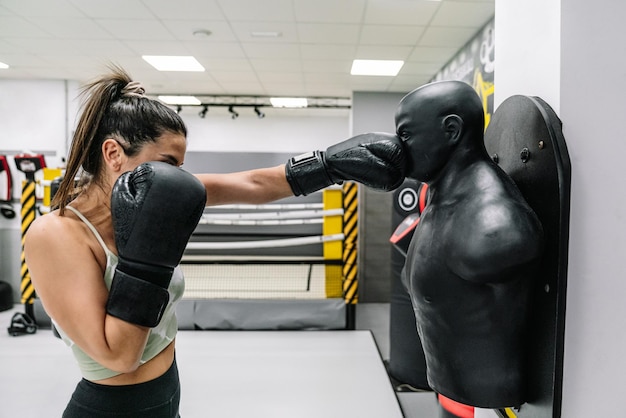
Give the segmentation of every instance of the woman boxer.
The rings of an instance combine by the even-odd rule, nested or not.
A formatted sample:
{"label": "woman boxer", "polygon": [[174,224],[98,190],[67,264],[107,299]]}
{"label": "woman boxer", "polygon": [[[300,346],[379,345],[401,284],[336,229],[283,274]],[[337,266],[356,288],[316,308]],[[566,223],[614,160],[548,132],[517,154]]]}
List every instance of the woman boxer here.
{"label": "woman boxer", "polygon": [[[404,179],[404,163],[401,143],[394,135],[368,134],[349,139],[328,149],[292,159],[285,165],[229,174],[200,174],[195,177],[176,167],[183,165],[186,148],[186,127],[177,113],[162,103],[144,96],[144,89],[119,67],[111,67],[111,73],[88,85],[81,91],[85,100],[70,151],[64,179],[53,200],[54,211],[37,219],[30,227],[24,243],[27,263],[37,293],[62,338],[72,350],[83,376],[64,412],[63,417],[131,416],[136,417],[178,417],[180,387],[175,359],[176,318],[175,307],[185,289],[182,274],[176,266],[184,249],[180,247],[192,232],[197,220],[197,198],[201,196],[200,215],[203,206],[233,203],[262,203],[296,194],[306,194],[343,180],[352,179],[385,191],[395,187]],[[175,229],[179,244],[174,248],[170,235],[158,236],[161,227],[166,224]],[[159,203],[173,201],[178,205],[163,212]],[[179,192],[180,199],[172,199],[180,187],[194,192]]]}

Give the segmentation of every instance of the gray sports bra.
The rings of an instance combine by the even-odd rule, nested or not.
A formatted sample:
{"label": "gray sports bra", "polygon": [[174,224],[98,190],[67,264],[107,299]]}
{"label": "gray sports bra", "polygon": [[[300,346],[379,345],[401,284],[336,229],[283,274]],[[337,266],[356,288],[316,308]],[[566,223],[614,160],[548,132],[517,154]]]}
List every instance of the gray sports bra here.
{"label": "gray sports bra", "polygon": [[[169,345],[175,337],[177,332],[176,307],[184,292],[184,278],[181,270],[178,266],[174,271],[168,290],[170,294],[170,300],[165,310],[160,323],[155,327],[151,329],[149,337],[141,359],[141,365],[153,358]],[[54,324],[62,339],[72,350],[83,377],[88,380],[95,381],[105,379],[122,373],[105,368],[90,357],[68,337],[66,333],[55,323]],[[77,210],[70,206],[65,207],[73,212],[88,226],[95,236],[105,252],[107,261],[103,279],[108,290],[110,288],[118,258],[106,245],[94,226]]]}

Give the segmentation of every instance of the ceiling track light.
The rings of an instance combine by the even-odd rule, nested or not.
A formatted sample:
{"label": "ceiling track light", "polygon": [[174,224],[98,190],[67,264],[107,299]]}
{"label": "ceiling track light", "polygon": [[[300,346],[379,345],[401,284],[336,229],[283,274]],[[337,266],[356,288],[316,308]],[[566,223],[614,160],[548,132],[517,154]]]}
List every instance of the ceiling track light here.
{"label": "ceiling track light", "polygon": [[[270,107],[274,109],[314,108],[323,109],[349,109],[353,106],[351,98],[341,97],[278,98],[267,96],[244,96],[210,95],[196,94],[192,96],[185,96],[168,94],[153,97],[170,106],[180,115],[184,107],[192,107],[197,113],[199,117],[204,119],[208,113],[209,107],[218,108],[227,108],[230,115],[233,120],[239,118],[239,112],[235,111],[235,107],[252,109],[259,119],[265,118],[266,114],[262,110],[263,107]],[[292,100],[297,99],[295,103],[275,103],[277,99],[285,99]]]}
{"label": "ceiling track light", "polygon": [[279,97],[263,96],[213,95],[199,94],[197,93],[193,95],[166,94],[154,96],[164,103],[175,107],[179,105],[185,107],[189,106],[230,107],[239,107],[260,108],[264,107],[285,108],[314,108],[337,109],[350,109],[352,106],[352,99],[347,97]]}

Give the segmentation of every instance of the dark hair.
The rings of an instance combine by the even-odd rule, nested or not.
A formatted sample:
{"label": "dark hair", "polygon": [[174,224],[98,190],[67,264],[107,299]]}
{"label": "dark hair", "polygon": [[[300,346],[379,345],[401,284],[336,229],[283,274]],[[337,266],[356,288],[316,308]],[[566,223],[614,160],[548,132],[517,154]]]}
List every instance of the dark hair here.
{"label": "dark hair", "polygon": [[53,199],[52,207],[60,209],[62,214],[66,205],[80,192],[81,188],[76,186],[76,178],[80,174],[80,183],[83,187],[91,182],[100,182],[103,168],[102,144],[108,138],[112,138],[119,142],[127,156],[136,155],[146,143],[155,142],[166,132],[187,135],[186,126],[178,114],[172,109],[160,102],[144,95],[144,90],[138,82],[134,82],[126,71],[116,65],[110,65],[110,73],[84,86],[79,94],[83,98],[82,112],[75,131],[63,179]]}

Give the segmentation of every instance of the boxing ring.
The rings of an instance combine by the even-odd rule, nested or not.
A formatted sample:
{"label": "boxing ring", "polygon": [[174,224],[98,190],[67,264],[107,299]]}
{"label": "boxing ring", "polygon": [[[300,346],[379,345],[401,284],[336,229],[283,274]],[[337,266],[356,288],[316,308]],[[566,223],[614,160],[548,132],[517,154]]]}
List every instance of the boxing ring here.
{"label": "boxing ring", "polygon": [[[207,208],[185,251],[181,264],[186,281],[186,289],[178,310],[179,329],[235,329],[258,330],[285,329],[342,329],[351,328],[349,308],[356,302],[356,297],[347,300],[344,288],[346,281],[346,241],[345,218],[356,215],[356,210],[344,208],[346,190],[354,190],[352,199],[356,202],[356,185],[349,184],[342,187],[335,187],[304,197],[288,199],[275,204],[257,205],[229,205]],[[356,241],[356,227],[353,232],[347,232]],[[357,259],[354,253],[352,264]]]}
{"label": "boxing ring", "polygon": [[[264,249],[274,249],[316,245],[344,240],[343,233],[338,234],[248,241],[192,242],[188,244],[187,251],[204,252],[204,255],[185,255],[182,265],[186,280],[185,298],[279,298],[315,299],[325,298],[325,265],[340,265],[340,260],[328,260],[322,256],[254,255]],[[323,210],[322,204],[254,205],[234,205],[221,207],[222,213],[214,210],[203,215],[199,225],[212,227],[224,225],[234,229],[243,226],[256,226],[260,235],[267,235],[267,231],[262,231],[262,227],[270,227],[274,234],[275,229],[293,225],[322,225],[326,216],[343,216],[343,209]],[[212,255],[218,251],[224,252],[224,255]]]}

